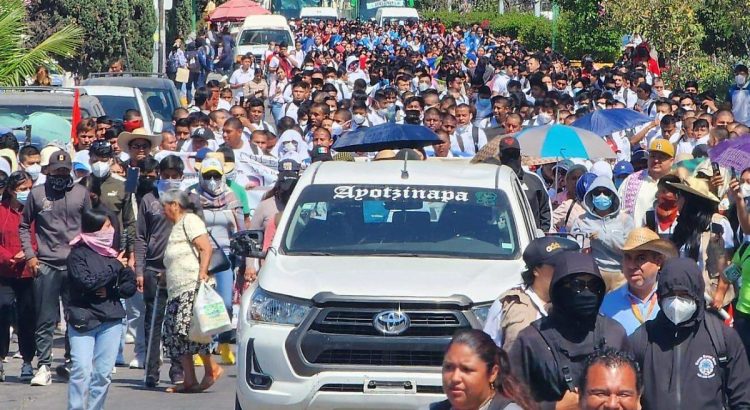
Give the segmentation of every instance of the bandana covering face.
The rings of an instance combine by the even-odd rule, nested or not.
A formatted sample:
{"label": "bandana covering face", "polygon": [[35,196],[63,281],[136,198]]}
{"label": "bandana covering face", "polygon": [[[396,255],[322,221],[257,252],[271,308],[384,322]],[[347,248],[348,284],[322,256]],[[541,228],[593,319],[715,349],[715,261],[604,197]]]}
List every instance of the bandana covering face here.
{"label": "bandana covering face", "polygon": [[96,232],[86,233],[81,233],[72,239],[69,245],[74,245],[82,241],[93,250],[99,254],[106,257],[115,257],[119,254],[112,248],[115,230],[111,225],[109,228],[104,228]]}

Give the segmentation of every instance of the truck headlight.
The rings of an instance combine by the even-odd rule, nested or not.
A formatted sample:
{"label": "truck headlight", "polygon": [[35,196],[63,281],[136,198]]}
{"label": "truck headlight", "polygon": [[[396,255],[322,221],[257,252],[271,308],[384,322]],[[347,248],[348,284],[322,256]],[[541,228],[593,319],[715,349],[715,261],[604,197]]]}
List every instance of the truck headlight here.
{"label": "truck headlight", "polygon": [[484,304],[478,305],[470,309],[477,319],[482,327],[485,325],[489,311],[490,307],[491,307],[492,303],[488,303]]}
{"label": "truck headlight", "polygon": [[247,320],[251,322],[261,322],[285,325],[298,325],[305,317],[310,309],[310,306],[291,298],[282,297],[270,294],[258,287],[254,292],[250,300],[247,312]]}

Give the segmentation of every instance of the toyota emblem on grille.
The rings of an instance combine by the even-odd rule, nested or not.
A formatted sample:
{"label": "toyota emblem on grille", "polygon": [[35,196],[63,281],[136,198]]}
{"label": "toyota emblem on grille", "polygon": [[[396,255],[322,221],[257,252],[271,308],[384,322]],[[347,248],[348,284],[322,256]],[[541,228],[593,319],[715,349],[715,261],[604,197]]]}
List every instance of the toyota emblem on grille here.
{"label": "toyota emblem on grille", "polygon": [[398,335],[406,331],[410,325],[410,319],[405,313],[398,311],[394,311],[386,311],[376,314],[373,320],[373,326],[380,332],[385,335]]}

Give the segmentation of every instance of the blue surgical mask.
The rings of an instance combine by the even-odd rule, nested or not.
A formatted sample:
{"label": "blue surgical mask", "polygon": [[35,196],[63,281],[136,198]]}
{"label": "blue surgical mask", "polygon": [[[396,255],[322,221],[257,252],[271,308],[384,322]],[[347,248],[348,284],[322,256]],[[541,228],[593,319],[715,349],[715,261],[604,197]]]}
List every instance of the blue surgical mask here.
{"label": "blue surgical mask", "polygon": [[600,211],[605,211],[609,209],[612,205],[612,201],[611,197],[604,193],[600,193],[602,194],[593,197],[593,204],[596,209]]}
{"label": "blue surgical mask", "polygon": [[17,201],[23,205],[25,205],[27,201],[31,191],[29,190],[25,190],[27,191],[16,192],[16,197]]}

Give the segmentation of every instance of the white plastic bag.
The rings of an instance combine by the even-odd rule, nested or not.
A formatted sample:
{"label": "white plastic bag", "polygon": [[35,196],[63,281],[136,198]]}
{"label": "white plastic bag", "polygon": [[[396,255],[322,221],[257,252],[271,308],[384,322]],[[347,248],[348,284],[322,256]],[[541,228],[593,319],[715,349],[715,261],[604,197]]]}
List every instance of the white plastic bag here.
{"label": "white plastic bag", "polygon": [[205,336],[212,336],[231,329],[231,322],[223,300],[217,292],[205,283],[201,283],[193,308],[193,320],[197,322],[197,326],[191,326],[191,328],[198,327],[195,329]]}
{"label": "white plastic bag", "polygon": [[197,320],[197,318],[194,314],[191,319],[190,327],[188,337],[190,341],[202,344],[209,344],[213,341],[212,336],[201,333],[199,327]]}

